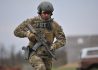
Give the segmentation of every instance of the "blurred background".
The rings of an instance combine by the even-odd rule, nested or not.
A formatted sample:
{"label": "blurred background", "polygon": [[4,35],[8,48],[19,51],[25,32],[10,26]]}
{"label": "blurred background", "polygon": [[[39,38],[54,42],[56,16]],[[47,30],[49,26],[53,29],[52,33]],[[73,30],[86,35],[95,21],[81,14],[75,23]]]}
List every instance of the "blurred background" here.
{"label": "blurred background", "polygon": [[[93,47],[98,46],[98,0],[61,0],[55,1],[57,0],[45,0],[52,3],[54,7],[53,17],[55,21],[57,21],[62,27],[67,39],[66,45],[56,51],[56,56],[58,60],[53,62],[53,68],[59,68],[72,67],[76,67],[78,62],[80,61],[80,53],[81,49],[88,47]],[[22,46],[26,46],[28,43],[28,39],[26,38],[19,38],[14,36],[13,32],[16,27],[22,22],[28,18],[32,18],[31,17],[37,16],[37,7],[41,1],[46,1],[44,0],[7,0],[0,0],[0,70],[5,70],[9,68],[9,70],[15,70],[13,69],[20,70],[32,70],[32,67],[24,60],[23,56],[24,52],[21,49]]]}

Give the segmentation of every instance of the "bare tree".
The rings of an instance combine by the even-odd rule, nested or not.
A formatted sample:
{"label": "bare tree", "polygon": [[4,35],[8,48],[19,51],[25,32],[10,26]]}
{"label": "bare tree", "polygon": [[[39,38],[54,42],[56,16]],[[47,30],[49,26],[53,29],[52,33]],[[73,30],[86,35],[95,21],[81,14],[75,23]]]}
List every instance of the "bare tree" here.
{"label": "bare tree", "polygon": [[15,65],[15,46],[13,44],[11,47],[10,59],[10,63],[11,65]]}
{"label": "bare tree", "polygon": [[6,52],[5,48],[3,44],[1,44],[0,47],[0,65],[4,65],[4,60],[6,56],[6,54],[5,56]]}

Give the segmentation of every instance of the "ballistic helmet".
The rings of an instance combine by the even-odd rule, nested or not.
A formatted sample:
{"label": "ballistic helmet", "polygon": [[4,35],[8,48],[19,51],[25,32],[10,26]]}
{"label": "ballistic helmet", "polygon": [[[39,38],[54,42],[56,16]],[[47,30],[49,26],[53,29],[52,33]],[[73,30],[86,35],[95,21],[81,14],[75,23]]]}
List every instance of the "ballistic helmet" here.
{"label": "ballistic helmet", "polygon": [[38,7],[37,10],[38,10],[38,14],[41,14],[42,11],[46,11],[51,12],[51,15],[54,10],[53,6],[50,2],[44,1],[45,2],[41,2]]}

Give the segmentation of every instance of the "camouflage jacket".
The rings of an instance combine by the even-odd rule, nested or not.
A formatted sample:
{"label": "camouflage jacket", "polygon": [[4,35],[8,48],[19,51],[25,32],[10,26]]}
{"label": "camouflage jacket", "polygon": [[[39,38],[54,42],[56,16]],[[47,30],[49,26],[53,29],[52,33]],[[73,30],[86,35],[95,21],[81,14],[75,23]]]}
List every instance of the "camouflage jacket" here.
{"label": "camouflage jacket", "polygon": [[[26,37],[26,32],[27,34],[28,29],[27,26],[26,28],[27,24],[29,24],[36,28],[40,28],[42,31],[44,35],[46,40],[51,44],[49,45],[55,45],[54,49],[57,49],[65,45],[66,40],[65,35],[61,27],[57,22],[52,19],[51,19],[48,21],[45,21],[43,20],[38,16],[30,19],[28,19],[20,24],[15,30],[14,33],[16,37],[18,37],[22,38]],[[33,46],[35,42],[31,41],[29,43],[30,48],[31,47]],[[51,23],[51,25],[50,29],[48,25],[48,27],[46,26],[48,23],[49,22]],[[56,39],[54,42],[55,37]],[[51,20],[51,22],[50,21]]]}

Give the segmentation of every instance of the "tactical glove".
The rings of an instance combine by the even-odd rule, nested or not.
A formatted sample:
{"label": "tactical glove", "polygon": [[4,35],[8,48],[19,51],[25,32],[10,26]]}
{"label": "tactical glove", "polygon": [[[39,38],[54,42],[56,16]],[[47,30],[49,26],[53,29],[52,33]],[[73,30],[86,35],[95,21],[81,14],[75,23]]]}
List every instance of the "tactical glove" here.
{"label": "tactical glove", "polygon": [[29,31],[27,31],[26,35],[31,42],[33,42],[37,39],[35,39],[35,35]]}
{"label": "tactical glove", "polygon": [[56,47],[55,43],[54,45],[53,43],[50,50],[53,51],[55,51]]}

